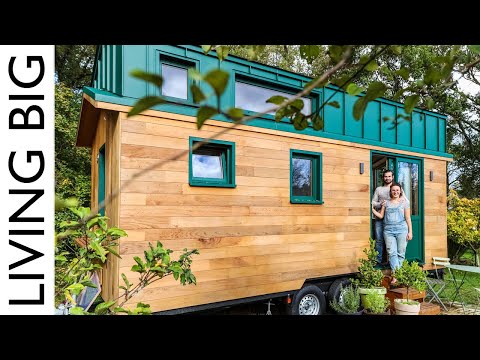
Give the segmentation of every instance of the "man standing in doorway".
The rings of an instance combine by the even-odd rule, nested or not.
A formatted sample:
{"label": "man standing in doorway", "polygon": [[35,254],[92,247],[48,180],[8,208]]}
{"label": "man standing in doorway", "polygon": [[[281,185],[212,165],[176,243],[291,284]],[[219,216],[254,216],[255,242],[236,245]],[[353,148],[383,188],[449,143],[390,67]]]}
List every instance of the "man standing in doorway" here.
{"label": "man standing in doorway", "polygon": [[[383,185],[376,188],[373,196],[372,203],[373,207],[378,211],[379,211],[386,200],[390,198],[390,187],[393,181],[393,171],[388,169],[383,172]],[[375,248],[378,253],[377,260],[377,265],[385,265],[388,263],[382,263],[384,242],[383,227],[383,219],[379,219],[376,215],[375,217],[375,237],[376,241],[375,244]]]}

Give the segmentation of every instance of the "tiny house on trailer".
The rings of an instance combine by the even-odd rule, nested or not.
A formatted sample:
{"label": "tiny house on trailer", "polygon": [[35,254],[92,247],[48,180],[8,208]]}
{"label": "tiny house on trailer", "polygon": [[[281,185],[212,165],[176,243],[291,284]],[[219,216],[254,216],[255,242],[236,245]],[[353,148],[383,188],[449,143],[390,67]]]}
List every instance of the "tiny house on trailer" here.
{"label": "tiny house on trailer", "polygon": [[[311,78],[233,56],[220,63],[215,54],[205,55],[200,47],[160,45],[99,45],[92,84],[84,90],[77,145],[92,148],[92,207],[116,191],[120,193],[104,209],[112,224],[127,230],[128,236],[119,240],[119,252],[123,258],[110,257],[102,275],[102,297],[109,300],[118,296],[121,272],[132,281],[138,278],[130,271],[134,256],[141,256],[149,243],[160,242],[177,252],[184,248],[199,250],[191,266],[199,284],[183,286],[172,278],[166,278],[147,287],[132,300],[149,303],[155,313],[181,313],[246,302],[289,296],[291,313],[318,314],[325,312],[328,299],[336,294],[342,279],[355,273],[372,232],[371,197],[376,186],[382,184],[382,169],[392,169],[410,201],[414,236],[407,246],[407,258],[429,263],[432,256],[447,256],[446,163],[453,158],[446,151],[446,116],[415,107],[411,121],[401,121],[396,127],[384,117],[394,118],[405,111],[402,104],[382,98],[370,102],[361,121],[353,119],[352,110],[357,97],[338,90],[331,100],[339,102],[340,108],[327,106],[322,109],[324,128],[320,132],[310,128],[298,132],[286,118],[277,123],[270,114],[239,126],[193,152],[192,145],[223,130],[231,124],[221,116],[214,116],[198,131],[196,127],[197,105],[193,103],[187,69],[193,67],[203,73],[219,67],[231,75],[221,102],[223,107],[240,107],[253,112],[266,109],[265,100],[277,93],[289,97],[303,88]],[[137,100],[146,95],[164,95],[168,102],[128,119],[127,114]],[[129,72],[136,68],[160,74],[165,78],[161,93],[153,86],[129,76]],[[336,91],[334,86],[317,89],[304,99],[306,111],[317,108]],[[129,182],[132,177],[146,168],[182,152],[183,156],[145,173]],[[206,83],[199,85],[205,93],[211,92]]]}

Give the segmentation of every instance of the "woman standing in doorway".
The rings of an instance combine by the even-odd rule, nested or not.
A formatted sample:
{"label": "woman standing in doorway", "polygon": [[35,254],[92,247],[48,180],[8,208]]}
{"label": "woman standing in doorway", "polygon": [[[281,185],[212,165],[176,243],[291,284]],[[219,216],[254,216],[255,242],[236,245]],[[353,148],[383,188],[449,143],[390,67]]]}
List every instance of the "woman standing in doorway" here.
{"label": "woman standing in doorway", "polygon": [[[401,266],[405,258],[405,254],[408,240],[409,242],[413,237],[409,203],[402,192],[401,184],[396,183],[392,183],[390,190],[390,199],[386,200],[382,206],[380,211],[376,211],[372,205],[372,212],[378,217],[384,221],[384,237],[387,249],[391,269],[395,270]],[[397,281],[393,278],[392,283]]]}

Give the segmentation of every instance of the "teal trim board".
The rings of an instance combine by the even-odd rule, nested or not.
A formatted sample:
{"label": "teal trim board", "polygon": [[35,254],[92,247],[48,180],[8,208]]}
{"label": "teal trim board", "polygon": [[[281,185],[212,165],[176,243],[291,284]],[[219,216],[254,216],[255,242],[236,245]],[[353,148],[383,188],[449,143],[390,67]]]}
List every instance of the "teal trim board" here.
{"label": "teal trim board", "polygon": [[[98,100],[122,105],[133,106],[138,99],[148,95],[159,95],[159,90],[154,86],[129,75],[133,68],[160,74],[162,62],[181,67],[192,67],[203,74],[211,70],[219,68],[229,73],[229,81],[221,100],[222,108],[235,107],[235,81],[245,82],[275,91],[280,91],[294,94],[303,89],[304,85],[313,79],[305,76],[229,55],[226,60],[220,62],[213,51],[205,55],[201,47],[186,45],[181,46],[165,45],[101,45],[97,55],[92,88],[84,88],[84,92]],[[351,96],[335,86],[329,85],[323,88],[313,90],[310,95],[313,110],[317,108],[321,102],[332,96],[329,101],[338,101],[340,108],[328,106],[323,108],[324,126],[323,130],[317,132],[310,127],[302,131],[295,130],[288,118],[276,123],[272,115],[265,115],[248,123],[247,125],[295,133],[340,140],[450,158],[454,157],[446,153],[446,115],[414,107],[411,122],[400,118],[397,126],[393,126],[393,120],[399,115],[405,115],[403,104],[380,97],[369,103],[362,119],[356,120],[352,117],[355,100],[365,95]],[[187,99],[167,98],[167,102],[152,109],[172,113],[195,116],[198,108],[192,101],[190,92]],[[198,82],[200,89],[205,93],[211,93],[212,89],[204,82]],[[215,115],[213,119],[223,121],[229,121],[221,115]],[[208,100],[208,105],[216,106],[214,97]]]}

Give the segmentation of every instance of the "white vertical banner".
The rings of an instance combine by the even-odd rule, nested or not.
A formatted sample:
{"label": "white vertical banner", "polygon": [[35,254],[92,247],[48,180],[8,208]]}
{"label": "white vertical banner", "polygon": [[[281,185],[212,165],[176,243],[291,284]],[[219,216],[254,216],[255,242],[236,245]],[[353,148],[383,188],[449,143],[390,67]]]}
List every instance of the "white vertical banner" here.
{"label": "white vertical banner", "polygon": [[1,170],[0,197],[0,314],[53,314],[54,310],[54,144],[54,46],[23,46],[0,46],[0,166]]}

